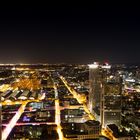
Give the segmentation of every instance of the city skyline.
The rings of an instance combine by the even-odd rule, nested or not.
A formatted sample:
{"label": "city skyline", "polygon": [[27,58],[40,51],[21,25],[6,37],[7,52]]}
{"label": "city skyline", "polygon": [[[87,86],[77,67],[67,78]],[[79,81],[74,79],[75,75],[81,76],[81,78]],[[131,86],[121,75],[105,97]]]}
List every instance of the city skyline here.
{"label": "city skyline", "polygon": [[126,66],[124,69],[124,65],[117,65],[101,64],[96,62],[90,65],[60,65],[62,64],[54,65],[0,65],[1,87],[0,85],[1,101],[1,108],[0,112],[2,120],[1,130],[2,134],[2,140],[25,138],[40,139],[42,140],[47,138],[50,140],[67,140],[74,138],[78,140],[83,139],[99,139],[104,138],[105,140],[120,139],[139,139],[139,127],[140,125],[139,116],[140,78],[140,68],[138,67]]}
{"label": "city skyline", "polygon": [[140,31],[139,24],[139,9],[136,7],[122,7],[114,6],[110,7],[105,5],[103,6],[95,4],[93,7],[83,7],[79,8],[75,7],[64,7],[66,8],[57,7],[49,8],[44,6],[42,7],[27,7],[9,8],[9,7],[1,9],[0,38],[1,53],[0,58],[0,63],[91,63],[94,61],[108,61],[111,63],[139,63],[140,58],[139,53],[140,50],[139,45],[140,45],[139,36]]}

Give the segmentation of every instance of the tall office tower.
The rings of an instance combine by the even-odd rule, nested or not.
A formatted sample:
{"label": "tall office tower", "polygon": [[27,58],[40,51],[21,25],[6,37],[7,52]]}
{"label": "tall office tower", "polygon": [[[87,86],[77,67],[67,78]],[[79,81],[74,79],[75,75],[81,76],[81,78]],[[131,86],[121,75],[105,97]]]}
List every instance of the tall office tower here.
{"label": "tall office tower", "polygon": [[115,125],[120,126],[121,122],[121,105],[122,99],[121,101],[122,94],[121,96],[122,92],[122,80],[120,76],[119,75],[115,76],[117,75],[113,76],[111,76],[106,79],[108,80],[104,82],[104,92],[103,99],[104,103],[103,108],[103,127],[106,127],[106,125],[111,124],[117,124]]}
{"label": "tall office tower", "polygon": [[97,62],[94,62],[94,64],[89,65],[89,85],[90,87],[88,101],[88,106],[91,113],[94,114],[94,115],[96,119],[96,120],[101,121],[100,112],[101,101],[100,97],[101,99],[102,85],[102,78],[100,66]]}
{"label": "tall office tower", "polygon": [[110,71],[111,65],[110,65],[107,63],[103,64],[105,65],[101,65],[101,69],[102,81],[102,90],[100,100],[101,104],[100,102],[100,109],[101,123],[102,127],[104,127],[104,123],[105,119],[104,117],[105,113],[104,107],[105,109],[105,102],[106,104],[105,98],[106,90],[105,89],[109,74],[110,74]]}
{"label": "tall office tower", "polygon": [[111,66],[107,64],[103,65],[99,65],[98,63],[94,63],[94,64],[89,65],[89,83],[90,87],[89,94],[89,98],[88,102],[89,110],[95,115],[96,119],[97,120],[101,122],[102,127],[104,127],[109,124],[113,124],[111,123],[118,125],[120,124],[121,106],[121,83],[122,83],[119,77],[120,76],[113,76],[113,78],[110,74],[110,70]]}

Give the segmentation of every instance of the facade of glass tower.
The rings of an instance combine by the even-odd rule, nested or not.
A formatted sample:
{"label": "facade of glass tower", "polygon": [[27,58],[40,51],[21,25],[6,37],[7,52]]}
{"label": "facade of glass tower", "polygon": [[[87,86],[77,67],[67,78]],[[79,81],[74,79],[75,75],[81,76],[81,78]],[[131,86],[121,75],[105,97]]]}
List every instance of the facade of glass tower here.
{"label": "facade of glass tower", "polygon": [[100,71],[100,67],[98,63],[94,62],[96,63],[89,65],[89,87],[90,85],[89,95],[88,100],[89,98],[88,104],[90,112],[97,118],[95,119],[101,122],[101,114],[100,116],[101,110],[101,101],[102,85],[102,79]]}
{"label": "facade of glass tower", "polygon": [[104,127],[109,124],[115,124],[119,126],[120,125],[121,117],[121,91],[122,87],[121,86],[121,82],[119,76],[114,77],[115,81],[111,81],[109,73],[111,66],[107,64],[108,65],[99,65],[98,63],[94,63],[94,64],[89,65],[89,85],[90,87],[88,101],[88,105],[89,109],[91,112],[96,118],[96,120],[100,121],[102,126],[103,127]]}
{"label": "facade of glass tower", "polygon": [[105,126],[109,124],[117,124],[115,125],[120,126],[121,122],[121,110],[122,94],[122,81],[120,76],[114,76],[114,80],[112,81],[110,78],[109,80],[105,82],[104,87],[104,94],[103,99],[104,97],[103,115],[104,119],[103,124]]}

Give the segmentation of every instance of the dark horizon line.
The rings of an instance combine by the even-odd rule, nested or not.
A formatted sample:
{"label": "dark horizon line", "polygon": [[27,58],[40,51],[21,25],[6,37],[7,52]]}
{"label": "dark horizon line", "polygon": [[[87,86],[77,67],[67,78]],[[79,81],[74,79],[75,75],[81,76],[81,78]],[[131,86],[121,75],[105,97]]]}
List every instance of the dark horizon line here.
{"label": "dark horizon line", "polygon": [[[23,62],[19,63],[20,62],[16,63],[0,63],[0,66],[9,65],[66,65],[64,64],[68,65],[66,64],[71,65],[79,65],[77,64],[82,65],[94,64],[92,63],[97,62],[98,62],[102,64],[106,62],[103,61],[94,61],[90,63],[70,63],[66,62],[54,63],[43,62],[31,63],[21,63]],[[140,65],[140,62],[117,62],[119,63],[115,62],[111,62],[113,63],[108,62],[109,64],[114,65],[124,65],[122,64],[127,65]]]}

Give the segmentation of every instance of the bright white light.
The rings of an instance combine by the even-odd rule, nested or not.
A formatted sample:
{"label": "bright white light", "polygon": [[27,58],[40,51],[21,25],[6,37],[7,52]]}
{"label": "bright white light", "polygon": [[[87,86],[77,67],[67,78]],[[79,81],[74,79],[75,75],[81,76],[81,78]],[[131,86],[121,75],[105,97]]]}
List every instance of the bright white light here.
{"label": "bright white light", "polygon": [[4,97],[1,97],[1,101],[4,101]]}
{"label": "bright white light", "polygon": [[111,67],[112,66],[107,63],[104,63],[106,64],[101,67],[105,69],[110,69]]}
{"label": "bright white light", "polygon": [[24,96],[21,96],[17,99],[26,100],[28,98]]}
{"label": "bright white light", "polygon": [[38,99],[41,100],[45,99],[46,96],[44,92],[41,97]]}
{"label": "bright white light", "polygon": [[36,98],[32,97],[29,97],[30,100],[34,100]]}
{"label": "bright white light", "polygon": [[108,78],[112,79],[113,77],[113,75],[109,75],[111,76]]}
{"label": "bright white light", "polygon": [[4,103],[11,103],[12,101],[8,99],[4,101],[6,102]]}
{"label": "bright white light", "polygon": [[135,80],[133,79],[125,79],[125,81],[130,82],[135,82]]}
{"label": "bright white light", "polygon": [[87,65],[90,67],[88,68],[94,69],[98,68],[99,64],[96,62],[95,62],[92,64]]}
{"label": "bright white light", "polygon": [[102,66],[102,68],[106,69],[110,69],[112,67],[109,65],[105,66]]}

